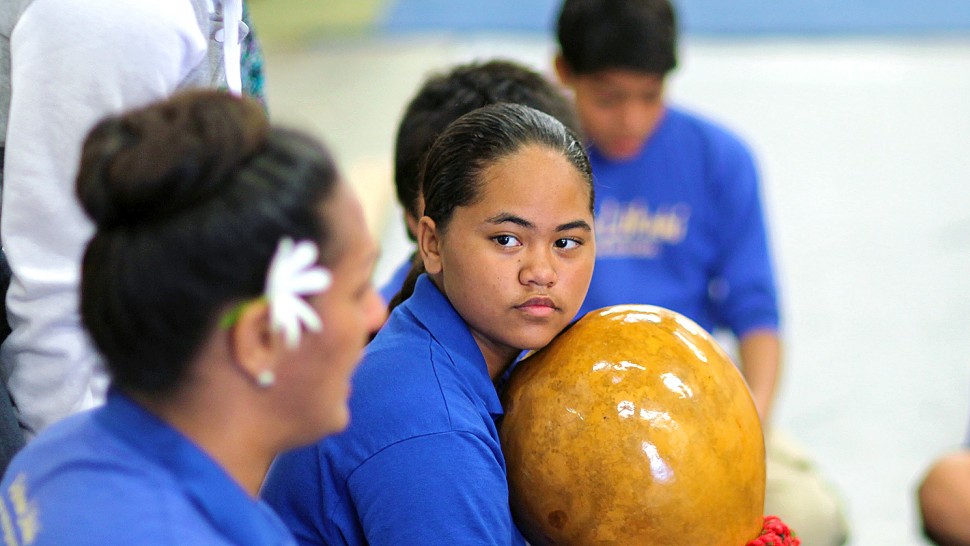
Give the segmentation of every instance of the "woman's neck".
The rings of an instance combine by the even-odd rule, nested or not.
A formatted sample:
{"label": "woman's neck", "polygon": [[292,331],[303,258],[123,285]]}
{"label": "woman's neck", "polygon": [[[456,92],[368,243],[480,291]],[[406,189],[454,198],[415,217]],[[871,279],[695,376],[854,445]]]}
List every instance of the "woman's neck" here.
{"label": "woman's neck", "polygon": [[[149,411],[186,436],[218,464],[252,497],[256,497],[270,465],[278,450],[266,445],[265,437],[256,431],[252,412],[232,401],[232,396],[215,395],[220,400],[211,400],[212,396],[193,396],[184,392],[160,401],[146,396],[132,395],[135,399]],[[207,389],[210,393],[219,389]]]}

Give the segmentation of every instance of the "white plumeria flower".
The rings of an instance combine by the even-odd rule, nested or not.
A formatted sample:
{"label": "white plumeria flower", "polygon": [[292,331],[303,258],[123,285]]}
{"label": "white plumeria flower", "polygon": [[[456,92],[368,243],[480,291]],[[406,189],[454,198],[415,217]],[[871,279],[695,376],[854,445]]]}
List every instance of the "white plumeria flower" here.
{"label": "white plumeria flower", "polygon": [[321,293],[328,289],[332,281],[331,272],[317,263],[318,249],[314,242],[306,240],[295,243],[290,237],[284,237],[280,241],[269,268],[265,291],[270,308],[271,325],[274,330],[283,332],[287,344],[292,350],[299,346],[302,326],[311,331],[318,332],[322,330],[322,322],[316,311],[301,297]]}

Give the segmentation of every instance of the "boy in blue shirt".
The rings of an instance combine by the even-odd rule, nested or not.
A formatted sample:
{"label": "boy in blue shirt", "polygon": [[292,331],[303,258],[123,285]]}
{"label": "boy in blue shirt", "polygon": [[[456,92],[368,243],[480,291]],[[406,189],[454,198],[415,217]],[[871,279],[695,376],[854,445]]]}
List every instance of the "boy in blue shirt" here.
{"label": "boy in blue shirt", "polygon": [[808,544],[833,545],[844,543],[847,532],[839,501],[813,470],[806,456],[771,432],[768,425],[780,367],[779,313],[755,166],[748,148],[735,136],[718,125],[667,104],[664,99],[665,76],[676,66],[676,22],[673,8],[667,0],[566,0],[559,15],[557,31],[560,49],[554,64],[561,81],[573,90],[579,119],[587,138],[597,192],[597,256],[595,273],[581,313],[615,304],[640,303],[659,305],[684,313],[709,331],[726,327],[737,337],[741,367],[765,426],[768,450],[767,514],[780,514]]}

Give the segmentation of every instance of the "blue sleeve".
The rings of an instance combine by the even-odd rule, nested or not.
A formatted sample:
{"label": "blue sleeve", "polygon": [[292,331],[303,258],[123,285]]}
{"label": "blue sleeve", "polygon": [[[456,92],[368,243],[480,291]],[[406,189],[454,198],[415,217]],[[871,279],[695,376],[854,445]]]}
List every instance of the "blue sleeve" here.
{"label": "blue sleeve", "polygon": [[779,315],[775,280],[770,254],[756,168],[749,152],[738,141],[731,141],[721,151],[722,157],[716,159],[714,176],[717,181],[716,205],[720,213],[718,232],[720,246],[711,288],[711,293],[720,323],[725,324],[738,338],[755,329],[778,329]]}
{"label": "blue sleeve", "polygon": [[417,437],[390,446],[371,458],[353,472],[348,484],[369,544],[373,546],[424,546],[430,544],[467,545],[510,545],[519,535],[512,522],[508,501],[508,489],[502,456],[495,446],[469,432],[445,432]]}
{"label": "blue sleeve", "polygon": [[[207,524],[191,513],[186,513],[179,502],[180,492],[162,483],[145,483],[143,475],[129,468],[87,462],[57,470],[36,480],[29,479],[26,473],[13,468],[4,480],[0,500],[0,519],[10,523],[3,526],[3,543],[37,546],[55,546],[69,544],[76,546],[100,546],[114,544],[162,545],[211,543],[214,537]],[[36,450],[29,455],[39,456]]]}

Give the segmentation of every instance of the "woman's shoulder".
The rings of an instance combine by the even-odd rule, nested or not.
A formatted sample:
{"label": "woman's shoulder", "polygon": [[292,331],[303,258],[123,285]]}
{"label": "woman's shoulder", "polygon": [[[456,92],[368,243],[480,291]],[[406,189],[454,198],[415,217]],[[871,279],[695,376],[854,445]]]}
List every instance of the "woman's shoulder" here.
{"label": "woman's shoulder", "polygon": [[[173,478],[99,427],[91,412],[70,417],[46,430],[27,446],[12,462],[0,488],[3,506],[16,525],[4,529],[5,537],[14,532],[23,544],[38,546],[57,544],[93,545],[126,543],[147,545],[182,544],[190,537],[201,536],[208,538],[211,533],[208,523],[198,514]],[[218,535],[208,542],[218,544]]]}

